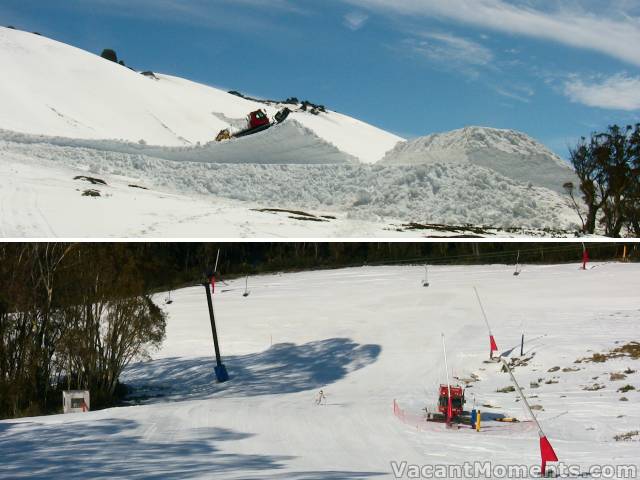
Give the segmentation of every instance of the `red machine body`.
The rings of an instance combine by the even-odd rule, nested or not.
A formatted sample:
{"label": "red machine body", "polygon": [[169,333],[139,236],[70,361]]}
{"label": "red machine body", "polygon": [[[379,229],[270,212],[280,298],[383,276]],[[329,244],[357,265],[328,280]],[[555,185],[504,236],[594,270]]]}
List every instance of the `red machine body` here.
{"label": "red machine body", "polygon": [[[463,414],[465,400],[464,395],[464,389],[459,386],[450,386],[452,405],[452,418],[460,416]],[[438,412],[447,415],[449,392],[449,386],[440,384],[438,407]]]}
{"label": "red machine body", "polygon": [[266,113],[262,110],[257,110],[250,113],[249,116],[249,128],[252,129],[267,125],[271,122],[270,121]]}

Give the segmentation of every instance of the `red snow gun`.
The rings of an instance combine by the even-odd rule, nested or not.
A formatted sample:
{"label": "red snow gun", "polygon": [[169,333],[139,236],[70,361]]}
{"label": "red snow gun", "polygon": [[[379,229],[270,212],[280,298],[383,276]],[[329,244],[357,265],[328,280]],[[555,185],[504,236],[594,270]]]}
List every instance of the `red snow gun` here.
{"label": "red snow gun", "polygon": [[[438,412],[442,414],[449,419],[453,419],[462,416],[465,402],[464,393],[464,389],[459,386],[450,386],[441,384],[440,386],[438,404]],[[449,405],[449,388],[451,392],[451,402]],[[451,408],[450,412],[447,411]]]}

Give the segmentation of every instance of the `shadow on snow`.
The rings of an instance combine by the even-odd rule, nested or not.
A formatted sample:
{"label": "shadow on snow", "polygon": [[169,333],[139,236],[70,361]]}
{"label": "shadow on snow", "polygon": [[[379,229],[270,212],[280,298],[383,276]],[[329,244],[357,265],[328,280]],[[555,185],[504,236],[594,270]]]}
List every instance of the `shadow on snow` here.
{"label": "shadow on snow", "polygon": [[290,393],[320,388],[344,378],[349,373],[374,363],[381,351],[380,345],[360,345],[349,339],[333,338],[300,345],[289,343],[276,344],[264,352],[249,355],[222,357],[231,379],[223,384],[216,383],[214,372],[215,361],[214,357],[160,359],[133,365],[123,374],[122,380],[133,388],[132,401],[144,402],[163,399],[190,400],[206,398],[220,394],[227,396],[251,396]]}
{"label": "shadow on snow", "polygon": [[281,472],[290,456],[281,456],[226,453],[221,451],[221,444],[247,438],[253,435],[220,428],[197,428],[195,439],[185,440],[149,441],[138,433],[140,425],[137,421],[122,419],[101,419],[89,422],[81,421],[57,424],[25,423],[1,423],[0,452],[2,463],[0,478],[61,479],[87,479],[138,478],[151,479],[209,477],[224,478],[282,478],[294,480],[333,479],[359,479],[381,474],[374,472]]}

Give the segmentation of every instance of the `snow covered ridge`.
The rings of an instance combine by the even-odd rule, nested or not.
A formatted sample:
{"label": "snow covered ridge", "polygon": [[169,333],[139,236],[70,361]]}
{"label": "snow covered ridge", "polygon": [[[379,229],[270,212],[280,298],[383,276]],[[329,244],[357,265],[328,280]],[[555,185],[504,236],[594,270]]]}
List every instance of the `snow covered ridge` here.
{"label": "snow covered ridge", "polygon": [[539,185],[559,192],[563,191],[562,185],[566,182],[577,182],[577,178],[569,165],[540,143],[521,132],[480,127],[469,127],[459,130],[426,136],[396,145],[380,162],[384,164],[408,165],[453,162],[477,165],[493,169],[501,174],[519,182]]}
{"label": "snow covered ridge", "polygon": [[[147,77],[88,52],[38,35],[0,27],[0,64],[6,66],[0,79],[0,128],[24,133],[82,139],[118,139],[129,142],[166,146],[189,146],[211,142],[220,130],[243,124],[246,114],[261,107],[272,117],[279,107],[241,98],[218,89],[168,75],[156,74],[156,79]],[[307,129],[298,131],[299,135],[310,136],[310,143],[320,139],[349,157],[355,157],[364,163],[374,163],[403,138],[341,114],[329,111],[318,115],[305,112],[294,112],[290,117]],[[300,139],[295,135],[289,148],[298,148]],[[252,158],[250,147],[245,159]]]}

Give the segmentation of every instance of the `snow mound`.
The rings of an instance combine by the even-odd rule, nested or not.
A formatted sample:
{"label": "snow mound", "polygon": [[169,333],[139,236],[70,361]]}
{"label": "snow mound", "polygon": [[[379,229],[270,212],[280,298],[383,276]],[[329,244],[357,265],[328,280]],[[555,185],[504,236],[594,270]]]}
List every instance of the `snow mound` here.
{"label": "snow mound", "polygon": [[422,137],[396,145],[380,162],[384,164],[409,165],[458,162],[486,167],[512,179],[523,183],[546,187],[557,192],[563,192],[562,185],[566,182],[576,182],[575,174],[569,165],[543,145],[522,132],[480,127],[468,127],[459,130]]}
{"label": "snow mound", "polygon": [[[243,163],[235,164],[169,160],[146,155],[36,142],[16,142],[15,134],[8,140],[3,140],[0,131],[0,157],[21,165],[29,160],[50,166],[73,168],[79,171],[127,177],[147,186],[191,196],[203,195],[255,203],[262,206],[298,209],[318,209],[341,213],[356,221],[372,221],[387,218],[406,222],[435,223],[454,225],[468,224],[501,227],[547,228],[571,230],[577,228],[575,214],[561,195],[542,187],[524,185],[489,169],[475,165],[443,164],[405,166],[344,163],[329,165],[318,164],[286,165]],[[88,232],[93,228],[87,223]]]}
{"label": "snow mound", "polygon": [[[242,126],[247,113],[262,107],[273,117],[279,106],[248,100],[215,88],[169,75],[156,74],[156,78],[148,77],[83,50],[31,33],[0,27],[0,63],[6,66],[0,79],[0,128],[24,133],[85,139],[116,139],[165,146],[190,146],[211,141],[221,129]],[[316,116],[308,112],[295,112],[292,117],[309,130],[302,134],[312,133],[346,154],[372,164],[384,156],[401,138],[355,119],[330,111]],[[289,149],[298,147],[295,139]],[[313,152],[317,158],[323,152]],[[306,148],[301,153],[309,153]]]}
{"label": "snow mound", "polygon": [[294,120],[290,120],[285,123],[274,126],[267,130],[252,135],[223,142],[210,142],[204,145],[176,147],[161,146],[111,140],[78,139],[63,137],[51,137],[40,135],[31,135],[0,130],[0,138],[25,144],[47,144],[66,147],[78,147],[109,152],[129,154],[139,154],[162,159],[181,162],[275,164],[331,164],[357,162],[357,159],[343,152]]}

